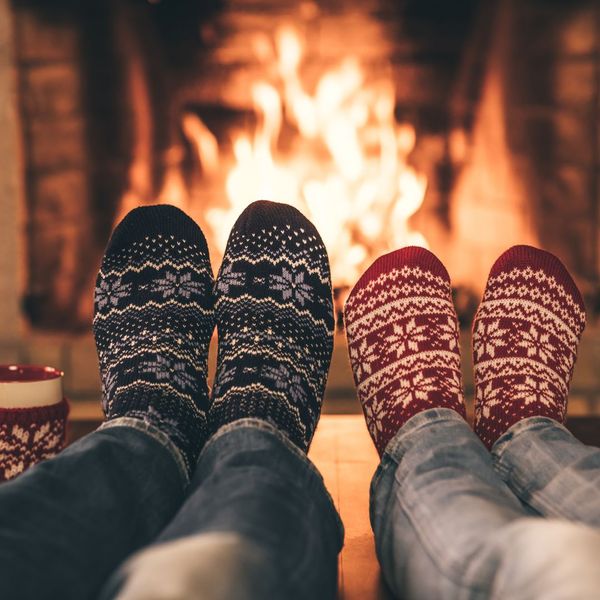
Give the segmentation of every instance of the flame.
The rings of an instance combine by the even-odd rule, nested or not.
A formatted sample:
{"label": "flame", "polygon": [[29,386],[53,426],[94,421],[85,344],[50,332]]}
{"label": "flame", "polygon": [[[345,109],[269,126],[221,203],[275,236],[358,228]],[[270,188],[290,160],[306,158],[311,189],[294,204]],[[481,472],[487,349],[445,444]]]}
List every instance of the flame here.
{"label": "flame", "polygon": [[[422,205],[427,187],[427,180],[408,161],[416,140],[415,129],[409,124],[396,122],[394,115],[395,99],[393,83],[388,80],[369,82],[357,59],[350,55],[320,77],[311,94],[302,76],[305,48],[299,33],[292,26],[281,26],[271,41],[264,37],[255,40],[253,46],[260,62],[269,62],[264,81],[255,81],[250,91],[257,122],[254,130],[239,131],[232,136],[233,160],[224,180],[228,204],[203,210],[203,218],[209,229],[207,236],[218,254],[222,254],[232,225],[242,210],[256,199],[278,200],[294,205],[315,224],[327,246],[335,287],[351,286],[368,265],[380,254],[404,245],[428,245],[423,235],[411,229],[409,221]],[[197,115],[185,114],[182,123],[184,133],[195,150],[204,174],[212,174],[225,168],[216,138]],[[177,186],[184,186],[182,175],[168,167],[160,200],[174,199],[181,204],[185,195]]]}
{"label": "flame", "polygon": [[[391,80],[368,84],[358,61],[352,56],[347,57],[335,68],[324,73],[317,83],[313,94],[309,94],[301,77],[304,47],[297,31],[284,25],[275,34],[277,88],[272,82],[258,81],[252,87],[251,94],[258,121],[255,131],[238,133],[233,140],[235,162],[225,181],[229,206],[211,209],[206,218],[213,231],[216,242],[222,252],[231,225],[248,204],[259,198],[284,201],[295,206],[311,219],[321,234],[329,252],[335,286],[350,286],[365,268],[380,253],[405,245],[428,246],[424,236],[410,228],[409,220],[422,206],[427,185],[426,178],[407,162],[417,139],[412,125],[397,123],[394,117],[395,97]],[[285,145],[292,150],[280,150],[283,124],[296,128],[298,135]]]}

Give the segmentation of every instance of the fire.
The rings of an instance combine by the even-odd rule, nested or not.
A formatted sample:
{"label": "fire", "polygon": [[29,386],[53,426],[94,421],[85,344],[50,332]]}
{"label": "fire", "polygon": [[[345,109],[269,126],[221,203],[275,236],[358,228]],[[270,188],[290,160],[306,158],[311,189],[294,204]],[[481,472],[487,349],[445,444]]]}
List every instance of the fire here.
{"label": "fire", "polygon": [[[335,287],[351,286],[368,264],[381,253],[405,245],[427,245],[423,235],[411,229],[408,221],[420,208],[426,191],[427,179],[408,163],[415,144],[415,129],[409,124],[396,122],[394,115],[395,100],[393,84],[388,80],[369,82],[356,59],[350,55],[319,78],[311,94],[301,74],[305,48],[297,31],[289,27],[281,27],[271,42],[274,52],[271,77],[254,83],[251,90],[252,104],[258,120],[254,130],[237,132],[232,138],[233,162],[226,175],[227,205],[209,208],[203,215],[210,229],[206,234],[218,253],[222,253],[231,227],[242,210],[255,199],[279,200],[294,205],[316,225],[328,249]],[[196,151],[204,173],[215,173],[222,163],[216,138],[196,114],[185,114],[182,129]],[[177,189],[184,180],[173,171],[167,174],[161,200],[168,201],[169,196],[180,199]],[[268,41],[262,40],[262,54],[269,54]]]}

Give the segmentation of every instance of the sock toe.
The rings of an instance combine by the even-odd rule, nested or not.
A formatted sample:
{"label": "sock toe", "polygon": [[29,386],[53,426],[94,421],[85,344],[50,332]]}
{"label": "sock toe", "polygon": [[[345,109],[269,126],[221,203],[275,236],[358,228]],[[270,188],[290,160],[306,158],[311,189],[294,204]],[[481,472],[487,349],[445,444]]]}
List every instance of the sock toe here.
{"label": "sock toe", "polygon": [[508,273],[515,269],[522,270],[529,269],[540,270],[554,278],[559,285],[563,288],[582,310],[585,310],[584,302],[580,292],[567,269],[560,259],[550,252],[527,245],[516,245],[505,251],[495,262],[490,271],[489,279],[493,279],[503,273]]}
{"label": "sock toe", "polygon": [[183,211],[172,205],[161,204],[138,207],[130,211],[114,229],[104,255],[111,255],[124,249],[131,250],[132,243],[149,238],[168,237],[172,236],[178,240],[185,240],[191,243],[198,244],[202,252],[208,254],[207,242],[203,233],[196,223]]}
{"label": "sock toe", "polygon": [[264,200],[259,200],[248,205],[238,218],[235,223],[232,230],[240,234],[251,234],[266,228],[270,229],[277,228],[305,228],[312,233],[317,233],[316,228],[299,210],[292,206],[284,203]]}
{"label": "sock toe", "polygon": [[450,278],[446,269],[442,262],[431,252],[425,248],[417,246],[409,246],[390,252],[378,257],[361,276],[353,288],[349,296],[352,297],[355,293],[364,288],[371,282],[375,281],[379,275],[390,272],[394,269],[405,267],[419,267],[437,277],[442,279],[450,284]]}

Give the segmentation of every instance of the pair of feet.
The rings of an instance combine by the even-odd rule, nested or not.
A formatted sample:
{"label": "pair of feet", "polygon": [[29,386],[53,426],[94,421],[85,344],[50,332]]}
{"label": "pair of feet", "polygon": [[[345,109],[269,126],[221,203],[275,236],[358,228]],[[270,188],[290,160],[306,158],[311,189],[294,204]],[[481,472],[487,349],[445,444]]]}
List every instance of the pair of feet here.
{"label": "pair of feet", "polygon": [[[113,232],[102,262],[95,291],[94,333],[99,357],[103,394],[103,407],[108,422],[123,418],[139,420],[166,436],[182,456],[189,473],[193,468],[199,453],[209,436],[223,425],[249,416],[271,421],[304,451],[308,448],[318,419],[333,345],[334,322],[330,273],[325,247],[314,226],[295,209],[287,205],[262,201],[253,203],[240,216],[232,229],[218,276],[214,281],[205,238],[198,226],[178,208],[165,205],[138,208],[129,213]],[[218,334],[217,373],[211,395],[207,387],[208,346],[216,323]]]}
{"label": "pair of feet", "polygon": [[[422,248],[408,247],[380,257],[363,275],[352,291],[346,303],[345,316],[351,364],[370,433],[380,454],[402,425],[412,416],[428,408],[450,408],[466,416],[461,377],[458,322],[452,300],[450,279],[444,266],[432,253]],[[526,417],[545,416],[561,422],[565,420],[568,390],[580,337],[585,326],[585,310],[579,291],[562,263],[551,254],[528,246],[514,246],[501,255],[492,267],[473,326],[473,355],[475,371],[475,432],[488,448],[511,426]]]}
{"label": "pair of feet", "polygon": [[[249,416],[270,420],[304,451],[309,447],[319,415],[332,350],[334,322],[329,265],[323,242],[312,224],[291,206],[259,201],[247,207],[233,227],[217,279],[213,280],[205,237],[194,222],[171,205],[134,209],[114,231],[100,269],[95,294],[94,330],[99,354],[105,412],[108,421],[124,417],[141,420],[163,433],[177,447],[190,471],[208,436],[224,424]],[[380,453],[408,418],[428,408],[447,407],[465,415],[461,377],[457,318],[452,301],[449,275],[439,260],[427,250],[410,246],[381,257],[363,274],[347,300],[345,314],[351,364],[370,432]],[[472,329],[476,392],[475,431],[489,448],[513,424],[528,416],[545,416],[564,422],[568,388],[585,319],[584,303],[573,281],[556,256],[527,246],[512,247],[494,264]],[[208,345],[216,322],[218,333],[217,372],[211,398],[206,383]]]}

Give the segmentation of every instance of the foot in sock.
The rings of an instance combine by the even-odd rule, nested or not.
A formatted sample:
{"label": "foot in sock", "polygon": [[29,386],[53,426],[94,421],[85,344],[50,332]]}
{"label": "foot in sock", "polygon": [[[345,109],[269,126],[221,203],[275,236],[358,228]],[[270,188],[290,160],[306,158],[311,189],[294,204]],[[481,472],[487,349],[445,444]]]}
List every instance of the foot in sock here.
{"label": "foot in sock", "polygon": [[206,381],[208,345],[214,326],[212,291],[213,280],[205,238],[196,224],[179,209],[165,204],[135,209],[127,215],[115,230],[108,244],[98,277],[95,292],[94,332],[98,351],[103,389],[103,407],[108,421],[123,417],[137,419],[153,426],[163,433],[180,452],[188,471],[192,468],[207,435],[206,413],[208,405],[208,393]]}
{"label": "foot in sock", "polygon": [[288,205],[260,200],[252,204],[241,214],[231,232],[215,288],[215,306],[218,334],[217,372],[209,417],[211,430],[245,417],[253,417],[268,420],[286,434],[302,450],[307,451],[320,414],[321,404],[332,352],[334,325],[330,272],[325,247],[316,229],[299,211]]}
{"label": "foot in sock", "polygon": [[565,419],[568,389],[574,365],[579,340],[585,326],[585,308],[579,291],[563,264],[553,254],[527,246],[514,246],[499,257],[491,270],[482,301],[475,318],[473,329],[473,354],[475,369],[476,398],[474,430],[488,448],[510,427],[522,419],[533,416],[546,416],[562,423]]}
{"label": "foot in sock", "polygon": [[350,359],[356,385],[370,433],[380,455],[390,440],[409,418],[425,409],[446,407],[454,410],[464,417],[465,409],[462,387],[458,341],[458,322],[452,300],[449,276],[441,262],[430,251],[416,247],[407,247],[385,255],[376,260],[362,276],[349,295],[345,308],[345,319]]}

